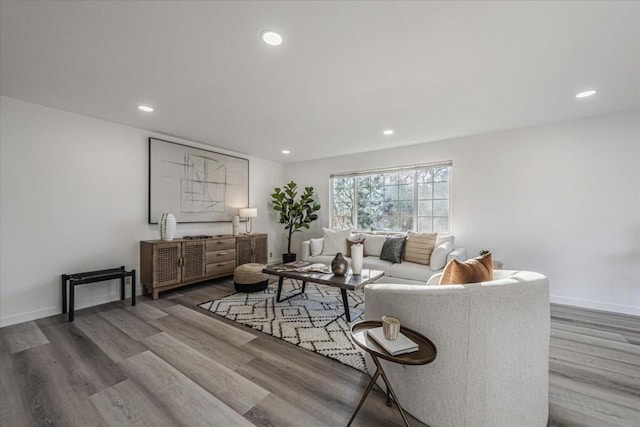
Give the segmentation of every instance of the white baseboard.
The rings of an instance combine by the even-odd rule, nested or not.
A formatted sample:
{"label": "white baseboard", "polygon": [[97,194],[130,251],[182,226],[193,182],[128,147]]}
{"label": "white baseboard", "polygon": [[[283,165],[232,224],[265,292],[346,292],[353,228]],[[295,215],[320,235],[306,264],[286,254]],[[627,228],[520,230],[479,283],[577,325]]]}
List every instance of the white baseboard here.
{"label": "white baseboard", "polygon": [[606,303],[595,301],[555,296],[550,297],[551,302],[564,305],[574,306],[591,309],[610,312],[640,316],[640,307],[629,306]]}
{"label": "white baseboard", "polygon": [[42,318],[61,313],[61,307],[49,307],[47,308],[41,309],[34,311],[12,315],[8,316],[0,317],[0,327],[3,327],[25,322]]}
{"label": "white baseboard", "polygon": [[[61,306],[56,306],[18,314],[2,317],[0,317],[0,327],[3,327],[25,322],[35,320],[54,315],[61,314]],[[119,293],[113,293],[75,301],[74,308],[76,311],[80,309],[119,300]],[[126,292],[125,298],[129,297],[130,292]]]}

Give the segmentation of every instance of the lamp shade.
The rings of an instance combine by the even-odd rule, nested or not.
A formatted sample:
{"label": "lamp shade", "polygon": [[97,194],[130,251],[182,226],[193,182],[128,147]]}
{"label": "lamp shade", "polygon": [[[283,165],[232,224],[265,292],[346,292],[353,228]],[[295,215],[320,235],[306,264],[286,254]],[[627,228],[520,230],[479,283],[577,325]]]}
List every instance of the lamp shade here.
{"label": "lamp shade", "polygon": [[240,208],[239,211],[239,216],[242,217],[250,218],[257,217],[257,208]]}

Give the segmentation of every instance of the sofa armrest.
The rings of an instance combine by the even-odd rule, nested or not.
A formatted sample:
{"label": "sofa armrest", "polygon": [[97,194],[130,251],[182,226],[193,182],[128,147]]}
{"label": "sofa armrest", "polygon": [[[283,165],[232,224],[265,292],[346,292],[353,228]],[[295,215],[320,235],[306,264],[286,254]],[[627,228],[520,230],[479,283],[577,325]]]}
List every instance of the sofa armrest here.
{"label": "sofa armrest", "polygon": [[310,240],[307,240],[302,242],[301,251],[301,260],[306,262],[308,258],[311,254],[310,244]]}
{"label": "sofa armrest", "polygon": [[433,285],[439,285],[441,276],[442,276],[442,273],[439,273],[432,275],[427,282],[426,285],[430,286]]}
{"label": "sofa armrest", "polygon": [[467,258],[466,253],[466,249],[464,248],[455,248],[453,251],[448,254],[447,259],[447,263],[451,261],[453,259],[457,259],[457,260],[462,262],[466,261]]}

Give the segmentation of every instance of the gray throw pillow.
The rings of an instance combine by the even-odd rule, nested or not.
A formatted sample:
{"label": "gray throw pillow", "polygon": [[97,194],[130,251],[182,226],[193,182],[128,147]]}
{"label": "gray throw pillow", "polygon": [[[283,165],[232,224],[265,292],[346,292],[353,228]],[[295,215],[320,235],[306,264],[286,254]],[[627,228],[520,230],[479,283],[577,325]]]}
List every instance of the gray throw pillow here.
{"label": "gray throw pillow", "polygon": [[405,236],[400,237],[387,237],[384,242],[380,256],[380,260],[387,260],[396,263],[401,263],[402,261],[403,252],[406,240]]}

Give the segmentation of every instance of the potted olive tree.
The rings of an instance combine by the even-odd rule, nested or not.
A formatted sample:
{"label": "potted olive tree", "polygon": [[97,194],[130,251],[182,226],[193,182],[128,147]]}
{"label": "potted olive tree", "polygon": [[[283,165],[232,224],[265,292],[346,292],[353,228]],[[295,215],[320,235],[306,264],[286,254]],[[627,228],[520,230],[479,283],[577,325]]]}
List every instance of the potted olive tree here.
{"label": "potted olive tree", "polygon": [[314,201],[313,187],[305,187],[303,192],[297,200],[298,188],[296,182],[292,181],[282,187],[276,187],[271,195],[273,208],[279,215],[279,220],[278,222],[285,225],[285,230],[288,230],[288,240],[287,253],[283,255],[283,263],[296,261],[296,254],[291,252],[291,240],[293,233],[301,231],[311,228],[309,224],[318,218],[317,211],[320,210],[320,205]]}

